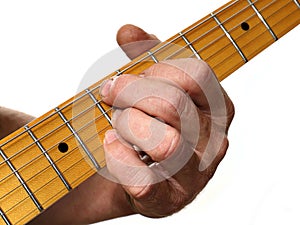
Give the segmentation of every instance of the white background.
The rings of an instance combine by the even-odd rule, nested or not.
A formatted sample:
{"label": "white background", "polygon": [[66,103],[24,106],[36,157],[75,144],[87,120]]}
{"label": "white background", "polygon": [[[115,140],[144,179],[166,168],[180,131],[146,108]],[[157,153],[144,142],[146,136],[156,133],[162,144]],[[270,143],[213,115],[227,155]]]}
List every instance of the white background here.
{"label": "white background", "polygon": [[[298,27],[236,72],[222,83],[236,105],[236,115],[230,131],[230,146],[227,156],[220,166],[215,176],[204,191],[193,203],[177,214],[165,219],[153,220],[138,215],[101,223],[102,224],[166,224],[175,223],[215,225],[220,224],[242,225],[279,224],[299,224],[300,196],[299,173],[300,169],[299,158],[300,154],[299,139],[300,112],[299,101],[299,45],[300,31]],[[166,39],[225,3],[226,0],[213,0],[199,1],[187,0],[118,1],[114,0],[108,1],[93,0],[85,1],[70,0],[66,1],[37,1],[28,0],[24,1],[0,1],[0,105],[17,109],[38,116],[74,95],[80,80],[90,65],[107,52],[116,48],[115,33],[120,26],[126,23],[133,23],[156,35],[162,40]]]}

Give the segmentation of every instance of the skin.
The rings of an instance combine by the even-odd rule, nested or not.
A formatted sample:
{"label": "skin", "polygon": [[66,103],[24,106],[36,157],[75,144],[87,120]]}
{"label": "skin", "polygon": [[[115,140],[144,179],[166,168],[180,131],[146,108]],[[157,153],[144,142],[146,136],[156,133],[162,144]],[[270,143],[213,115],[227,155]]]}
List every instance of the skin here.
{"label": "skin", "polygon": [[[205,84],[205,80],[212,80],[217,87],[221,88],[225,103],[226,113],[213,119],[207,101],[202,91],[186,73],[179,69],[182,62],[160,63],[153,66],[144,72],[142,76],[124,75],[113,81],[107,81],[101,87],[100,92],[104,101],[108,104],[120,107],[113,119],[114,129],[107,132],[105,136],[104,145],[108,169],[115,182],[96,174],[87,180],[28,224],[33,225],[37,224],[76,225],[88,224],[138,213],[150,217],[163,217],[171,215],[190,203],[206,185],[213,175],[224,156],[228,147],[227,132],[234,115],[234,107],[229,98],[218,82],[213,81],[214,76],[208,65],[200,61],[190,60],[183,63],[197,71],[196,80]],[[180,108],[195,107],[196,111],[197,122],[201,125],[191,157],[183,167],[175,173],[158,183],[153,182],[146,185],[129,182],[123,174],[118,164],[120,162],[133,167],[146,165],[132,148],[132,144],[136,144],[156,162],[161,162],[173,155],[179,147],[185,148],[184,143],[189,141],[187,135],[180,131],[179,115],[175,106]],[[157,38],[132,25],[124,25],[117,34],[117,41],[130,58],[133,58],[146,49],[133,47],[130,43],[138,41],[150,40],[146,47],[150,48],[159,42]],[[0,108],[0,137],[2,138],[34,118],[25,114],[4,108]],[[122,94],[128,85],[135,85],[142,90],[149,90],[151,82],[155,82],[164,90],[171,90],[175,93],[168,96],[168,92],[158,94],[164,101],[158,98],[142,101],[135,104],[134,99],[122,97]],[[153,120],[155,129],[163,127],[165,132],[160,145],[148,149],[140,140],[149,136],[149,130]],[[204,170],[199,170],[199,165],[204,159],[204,148],[207,144],[210,137],[217,140],[220,136],[222,145],[206,154],[214,156]],[[212,123],[216,123],[218,128],[222,126],[224,130],[220,129],[212,130]],[[184,92],[188,94],[189,98],[179,101]],[[219,118],[225,118],[225,124],[217,124]],[[133,136],[126,136],[128,129],[133,132]],[[152,176],[163,175],[163,171],[159,171]],[[168,104],[172,101],[176,106]],[[128,123],[124,123],[126,117]],[[149,169],[148,175],[152,173]]]}

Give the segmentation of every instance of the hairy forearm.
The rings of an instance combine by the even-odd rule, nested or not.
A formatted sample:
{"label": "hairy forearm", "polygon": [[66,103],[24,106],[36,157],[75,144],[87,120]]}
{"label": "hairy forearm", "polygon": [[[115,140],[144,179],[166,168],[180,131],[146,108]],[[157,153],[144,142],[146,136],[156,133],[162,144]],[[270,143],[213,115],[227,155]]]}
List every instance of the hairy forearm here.
{"label": "hairy forearm", "polygon": [[3,107],[0,106],[0,139],[1,139],[11,133],[29,122],[35,118],[31,116],[24,113],[19,112],[14,110]]}
{"label": "hairy forearm", "polygon": [[[27,225],[81,225],[93,223],[132,214],[132,210],[126,198],[125,192],[120,185],[107,180],[97,174],[95,174],[49,208]],[[24,113],[1,107],[0,108],[0,139],[6,136],[34,119],[35,118]]]}

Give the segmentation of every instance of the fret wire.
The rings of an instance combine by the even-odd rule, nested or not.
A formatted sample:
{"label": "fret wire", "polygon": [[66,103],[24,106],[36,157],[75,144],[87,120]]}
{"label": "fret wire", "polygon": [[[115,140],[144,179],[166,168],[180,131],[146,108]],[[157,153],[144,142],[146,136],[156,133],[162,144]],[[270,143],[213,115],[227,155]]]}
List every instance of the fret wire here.
{"label": "fret wire", "polygon": [[[28,199],[30,197],[26,197],[8,209],[5,213],[7,213],[14,209],[17,206]],[[65,173],[76,166],[78,164],[83,160],[85,160],[85,158],[82,158],[76,162],[64,171],[62,172]],[[57,177],[55,177],[53,178],[41,187],[34,192],[35,193],[36,193],[41,190],[46,186],[48,185],[57,179]],[[72,184],[80,179],[93,169],[91,167],[89,170],[74,181],[73,182]],[[52,197],[53,198],[66,189],[62,189],[62,190]],[[103,146],[99,146],[92,152],[94,152],[101,148]],[[45,204],[51,200],[51,197],[50,199],[43,203]],[[17,186],[15,189],[10,192],[12,192],[18,188]],[[105,162],[102,159],[101,163]],[[77,147],[73,149],[78,149],[78,147]]]}
{"label": "fret wire", "polygon": [[[216,65],[215,66],[221,65],[226,59],[231,57],[234,54],[232,54],[226,58],[221,62],[220,62]],[[257,37],[255,39],[259,37],[265,33],[269,31],[267,30],[266,30]],[[239,36],[236,40],[240,39],[242,37],[247,34],[243,34]],[[212,57],[218,53],[218,52],[214,54],[209,57],[210,58],[204,59],[206,60],[210,59]],[[239,27],[239,25],[237,25],[237,26],[231,29],[230,31],[231,31]],[[283,8],[289,4],[291,3],[288,3],[286,4],[281,8]],[[268,4],[267,6],[262,9],[264,9],[271,5],[271,4]],[[253,27],[254,28],[258,26],[260,25],[258,24]],[[275,1],[276,0],[274,0],[272,1],[272,5]],[[250,43],[249,41],[249,43],[244,46],[248,46]],[[281,23],[280,22],[282,21],[279,21],[279,22],[274,25]],[[227,48],[226,47],[226,46],[222,48],[223,49]],[[251,16],[251,17],[255,16],[255,14]],[[275,14],[276,12],[271,15],[271,16]],[[268,16],[267,18],[269,18]]]}
{"label": "fret wire", "polygon": [[[120,71],[117,71],[117,73],[120,73]],[[274,2],[274,1],[273,0],[273,2]],[[255,15],[255,14],[254,13],[254,15]],[[63,125],[64,125],[64,124],[63,123]]]}
{"label": "fret wire", "polygon": [[63,114],[58,107],[54,109],[56,110],[58,114],[64,122],[69,129],[73,134],[76,139],[80,144],[85,153],[89,158],[91,162],[96,169],[97,170],[101,169],[100,165],[98,163],[87,147],[84,143],[80,137],[71,125],[67,120]]}
{"label": "fret wire", "polygon": [[[194,43],[202,38],[206,38],[204,37],[210,33],[210,32],[214,31],[219,27],[218,23],[216,26],[197,37],[196,39],[190,42],[191,45],[195,44]],[[224,37],[225,36],[224,32],[222,35],[215,39],[211,42],[204,46],[196,52],[197,54],[202,51],[204,50],[213,44],[217,41]],[[234,14],[222,22],[222,24],[228,21],[233,18],[237,15],[238,15],[245,10],[251,6],[249,5],[248,5],[242,9],[237,13]],[[184,48],[177,50],[166,58],[163,60],[169,59],[174,55],[179,52],[185,50],[183,49],[189,45],[185,45]],[[183,33],[182,32],[178,33],[183,35],[186,34],[191,31],[187,31]],[[254,16],[257,14],[253,13],[252,16]],[[205,20],[206,23],[209,20]],[[211,19],[212,19],[212,17],[208,18]],[[258,0],[254,1],[256,2]],[[218,14],[220,12],[219,10]]]}
{"label": "fret wire", "polygon": [[117,72],[116,76],[120,76],[122,74],[120,70],[116,70],[116,74]]}
{"label": "fret wire", "polygon": [[293,0],[294,2],[298,7],[299,8],[300,8],[300,4],[297,0]]}
{"label": "fret wire", "polygon": [[0,209],[0,215],[5,223],[7,225],[12,225],[7,217],[1,208]]}
{"label": "fret wire", "polygon": [[[149,57],[150,56],[146,55],[139,60],[130,65],[121,71],[120,70],[120,74],[121,74],[128,70]],[[178,35],[177,37],[175,37],[171,40],[169,42],[165,42],[164,44],[154,51],[154,53],[155,53],[166,47],[173,42],[180,38]],[[71,102],[61,107],[61,111],[62,110],[70,105],[74,103],[82,98],[88,94],[86,93],[85,93],[80,96],[76,96],[76,98]],[[31,126],[30,128],[34,128],[35,127],[46,120],[50,118],[57,113],[54,112],[52,113]],[[16,138],[17,138],[26,132],[24,130],[13,137],[1,144],[0,143],[0,147],[2,147]],[[183,34],[185,34],[195,29],[200,26],[211,18],[206,18],[205,20],[201,21],[193,27],[192,27]],[[226,6],[228,7],[225,7],[216,13],[216,14],[220,13],[228,8],[230,6]],[[101,84],[100,84],[90,90],[93,91],[101,86]],[[236,1],[231,4],[232,5],[239,1],[237,0]],[[258,0],[254,1],[256,2]]]}
{"label": "fret wire", "polygon": [[219,20],[216,16],[215,14],[211,13],[211,14],[215,20],[216,22],[223,31],[227,37],[231,42],[238,52],[246,64],[248,61],[248,60],[242,51],[234,40],[230,34]]}
{"label": "fret wire", "polygon": [[[268,5],[263,8],[264,9],[270,5],[272,4],[270,2]],[[239,26],[234,27],[234,28],[229,31],[231,31],[235,28]],[[255,16],[255,14],[254,14],[250,17]],[[242,34],[240,37],[243,36]],[[69,122],[71,120],[70,118]],[[273,0],[272,3],[274,2]],[[249,16],[248,18],[250,18]],[[248,7],[249,7],[249,6],[248,5]],[[209,56],[209,58],[210,58],[210,57]],[[109,111],[109,110],[108,109],[108,111]],[[64,124],[63,123],[63,125],[64,125]]]}
{"label": "fret wire", "polygon": [[[215,41],[219,40],[225,36],[225,34],[223,34],[216,39],[204,46],[196,52],[200,52],[204,50],[214,44]],[[197,38],[191,42],[192,44],[199,40],[200,38],[204,37],[211,31],[216,28],[218,28],[218,26],[215,26],[215,27]],[[221,49],[216,52],[204,60],[207,60],[219,53],[219,52],[223,50],[231,44],[229,42],[229,44],[225,46]],[[265,6],[261,11],[262,11],[271,5],[276,1],[274,0],[273,1]],[[234,30],[235,29],[240,27],[240,24],[238,24],[230,30],[228,31],[230,32]],[[247,20],[254,17],[254,16],[258,16],[254,13],[245,20]],[[239,12],[243,11],[250,7],[250,5],[248,5],[245,7],[240,11]],[[234,14],[234,15],[223,21],[223,23],[227,21],[237,14]],[[181,51],[185,49],[178,49],[176,53],[180,52]],[[164,59],[169,59],[170,57],[174,55],[174,52],[173,54],[166,58]],[[240,38],[245,35],[247,35],[245,34],[247,33],[243,34],[238,38]],[[225,58],[222,62],[223,62],[227,59]],[[260,25],[258,24],[253,27]],[[272,14],[273,16],[276,12],[273,14]],[[288,2],[286,5],[289,4]],[[189,56],[192,57],[193,55]],[[267,29],[266,31],[268,31]],[[238,40],[237,38],[236,40]]]}
{"label": "fret wire", "polygon": [[[61,140],[57,143],[53,145],[47,149],[47,152],[49,152],[53,149],[61,142],[66,140],[70,137],[73,137],[73,134],[68,135],[68,136]],[[18,170],[19,171],[24,168],[28,165],[34,161],[40,159],[38,158],[42,157],[42,154],[39,155],[32,159],[28,162],[20,167]],[[80,128],[78,132],[82,131],[85,128],[89,125],[102,117],[102,115],[99,116],[90,121]],[[6,179],[13,174],[10,174],[0,180],[0,182],[1,182]],[[107,126],[103,128],[98,132],[102,132],[107,129],[110,125]],[[65,157],[67,156],[65,154],[64,156],[59,159],[60,160],[55,161],[56,164],[58,162]],[[97,134],[94,135],[85,142],[87,142]],[[112,110],[112,108],[110,108],[107,112]],[[46,166],[45,170],[47,168]],[[1,201],[1,197],[0,199]]]}
{"label": "fret wire", "polygon": [[41,151],[42,153],[42,155],[44,155],[52,167],[67,189],[69,192],[72,188],[71,187],[63,175],[57,167],[48,153],[44,148],[40,142],[38,140],[31,130],[30,130],[28,126],[26,125],[24,128],[28,133],[35,143]]}
{"label": "fret wire", "polygon": [[10,169],[11,169],[13,173],[21,184],[21,185],[25,190],[30,197],[33,202],[37,208],[40,212],[43,211],[43,208],[39,202],[36,198],[33,193],[27,185],[21,176],[15,168],[14,166],[7,157],[6,155],[0,147],[0,154],[1,156],[7,164]]}
{"label": "fret wire", "polygon": [[89,96],[100,111],[104,116],[110,125],[112,126],[111,120],[110,116],[106,113],[104,108],[102,106],[97,100],[93,94],[92,94],[88,88],[85,91],[87,92]]}
{"label": "fret wire", "polygon": [[152,59],[155,63],[159,63],[159,62],[152,52],[150,51],[147,52],[147,53]]}
{"label": "fret wire", "polygon": [[[82,97],[86,95],[83,95],[78,98],[76,99],[78,100]],[[120,74],[121,74],[120,70],[118,70],[117,73]],[[92,89],[94,90],[100,86],[101,85],[98,86]],[[172,40],[177,39],[178,39],[178,37],[177,37]],[[69,105],[72,103],[67,104]],[[201,24],[200,22],[199,24]],[[216,27],[218,27],[217,25]],[[255,0],[255,2],[256,2],[256,1]],[[238,14],[238,13],[237,12],[237,14]],[[235,15],[236,15],[236,14],[235,13]],[[255,14],[254,13],[254,15],[255,15]],[[196,27],[196,26],[195,25],[195,27]],[[159,49],[158,48],[158,50],[159,50]],[[126,69],[125,68],[125,70],[126,70]],[[124,71],[124,70],[123,69],[123,71]],[[75,101],[76,101],[76,100],[75,99]],[[65,107],[66,107],[66,106],[65,105]],[[32,127],[33,127],[33,126],[32,125]]]}
{"label": "fret wire", "polygon": [[[26,217],[35,211],[31,210],[33,211],[30,212],[26,215],[17,221],[16,224],[17,224],[21,221]],[[76,178],[75,182],[79,180],[91,171],[93,170],[91,169],[85,173],[77,179]],[[60,191],[54,196],[45,202],[45,203],[49,202],[52,198],[54,198],[62,192],[64,191],[62,190]]]}
{"label": "fret wire", "polygon": [[[83,114],[95,106],[97,104],[94,104],[88,107],[84,110],[72,118],[68,120],[67,121],[67,122],[71,122],[72,120],[76,119]],[[46,134],[38,139],[37,140],[39,141],[51,134],[58,130],[60,128],[64,126],[65,125],[64,123],[60,125],[54,129],[50,132]],[[22,149],[18,151],[18,152],[8,158],[10,159],[14,158],[16,156],[21,153],[28,148],[34,145],[34,143],[32,143]],[[111,110],[109,108],[106,113],[107,113]],[[103,101],[101,100],[99,101],[97,102],[100,103]],[[1,166],[4,162],[1,162],[0,165]]]}
{"label": "fret wire", "polygon": [[183,40],[184,40],[187,45],[191,50],[196,57],[197,59],[201,60],[201,57],[198,53],[193,46],[191,42],[189,42],[189,41],[181,31],[179,34]]}
{"label": "fret wire", "polygon": [[251,0],[247,0],[248,2],[251,6],[257,15],[258,17],[269,31],[272,36],[276,42],[278,39],[276,35],[271,28],[267,22],[259,11]]}
{"label": "fret wire", "polygon": [[[271,5],[276,1],[274,0],[269,4],[267,5],[262,9],[265,9]],[[239,25],[236,25],[236,26],[232,28],[229,32],[230,32],[238,28],[239,30]],[[245,33],[241,35],[235,40],[238,40],[244,36],[248,34]],[[214,54],[210,56],[206,59],[204,60],[207,60],[216,55],[217,54],[219,53],[217,52],[215,53]],[[259,37],[265,33],[270,31],[266,30],[265,31],[259,34],[258,37]],[[253,14],[253,15],[247,18],[247,20],[257,15],[255,14]],[[226,59],[223,60],[223,61],[216,65],[217,66],[223,63]],[[253,28],[260,26],[260,24],[256,24]],[[221,50],[224,50],[229,44],[228,45],[223,47]],[[285,4],[282,8],[288,5],[290,3],[286,3],[288,4]],[[244,47],[248,45],[249,45],[249,43],[244,46]],[[271,15],[271,16],[275,14],[276,12]],[[234,54],[231,55],[227,57],[230,57]],[[275,25],[278,24],[277,22]],[[268,16],[267,19],[269,18]],[[202,50],[201,48],[200,51]],[[211,44],[213,44],[212,42]]]}
{"label": "fret wire", "polygon": [[[92,136],[86,141],[87,143],[91,141],[92,141],[92,139],[96,137],[105,130],[109,127],[109,125],[107,126]],[[26,182],[29,182],[34,178],[40,174],[44,172],[49,169],[50,169],[50,166],[47,167],[40,171],[32,177],[27,180]],[[66,173],[68,171],[74,166],[82,160],[84,159],[85,160],[84,156],[83,158],[78,161],[74,164],[70,166],[70,167],[63,171],[62,172],[62,173]],[[13,190],[9,191],[6,195],[1,197],[0,200],[2,200],[5,196],[10,194],[21,186],[22,185],[15,187]],[[69,151],[71,153],[80,148],[77,145],[76,147]],[[57,163],[62,160],[66,157],[66,155],[55,161],[55,163]],[[98,147],[93,151],[91,152],[94,152],[103,146],[104,145],[101,145]],[[5,180],[6,179],[2,179],[1,181]],[[17,170],[20,171],[20,170],[21,169]],[[103,162],[102,160],[101,163]],[[11,173],[10,175],[12,175]],[[56,178],[55,176],[54,178]],[[37,192],[36,190],[35,192]]]}

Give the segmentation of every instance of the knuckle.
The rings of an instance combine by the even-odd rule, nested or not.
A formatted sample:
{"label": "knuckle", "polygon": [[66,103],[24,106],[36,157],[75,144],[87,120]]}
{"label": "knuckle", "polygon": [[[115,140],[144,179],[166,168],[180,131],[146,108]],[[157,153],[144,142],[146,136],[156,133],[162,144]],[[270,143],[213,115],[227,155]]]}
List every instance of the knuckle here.
{"label": "knuckle", "polygon": [[180,133],[174,128],[170,127],[168,128],[167,128],[165,136],[162,142],[158,147],[158,156],[153,160],[158,160],[158,161],[167,159],[169,157],[176,152],[176,151],[179,146],[181,138]]}
{"label": "knuckle", "polygon": [[183,92],[176,88],[173,92],[170,98],[170,103],[166,105],[168,105],[168,110],[174,114],[178,114],[180,116],[182,112],[183,112],[187,101],[187,97],[186,96]]}
{"label": "knuckle", "polygon": [[213,73],[210,67],[205,61],[194,59],[192,59],[194,64],[196,68],[195,71],[196,71],[194,75],[194,79],[198,82],[204,82],[209,79],[212,75]]}

